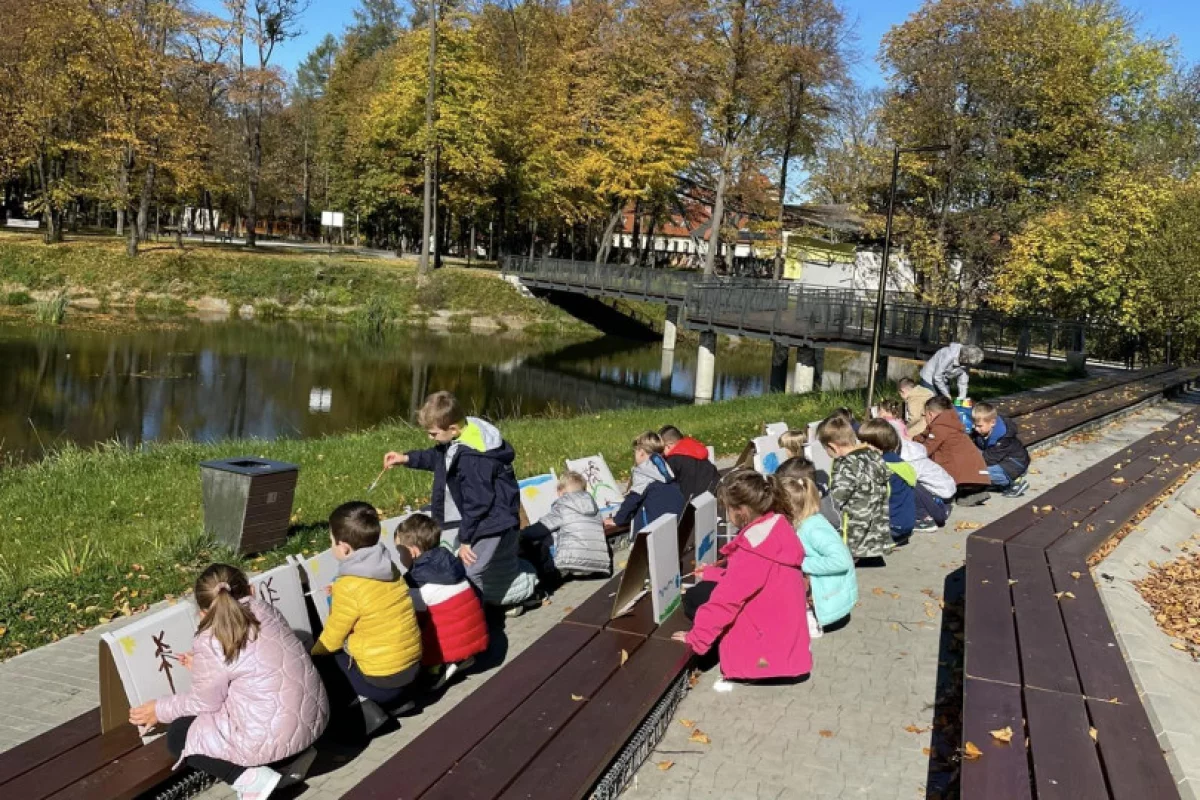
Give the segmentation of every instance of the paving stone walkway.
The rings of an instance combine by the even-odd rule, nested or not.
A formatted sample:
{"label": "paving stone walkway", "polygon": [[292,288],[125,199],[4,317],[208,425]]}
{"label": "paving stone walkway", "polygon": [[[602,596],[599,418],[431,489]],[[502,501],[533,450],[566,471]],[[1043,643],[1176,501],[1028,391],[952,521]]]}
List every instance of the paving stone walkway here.
{"label": "paving stone walkway", "polygon": [[[921,536],[889,558],[886,567],[859,571],[860,603],[849,625],[814,642],[813,677],[795,686],[738,687],[728,695],[711,691],[716,671],[707,672],[682,703],[666,736],[625,796],[633,798],[779,798],[803,795],[814,798],[924,798],[930,760],[921,749],[929,747],[938,675],[942,621],[939,601],[964,559],[964,532],[956,526],[987,522],[1173,419],[1186,407],[1165,402],[1035,456],[1030,494],[1020,501],[995,497],[982,508],[956,509],[948,526],[939,533]],[[97,705],[97,630],[0,662],[0,750],[7,749]],[[319,763],[305,788],[283,796],[320,800],[339,797],[492,675],[494,668],[471,675],[448,691],[442,701],[403,721],[400,729],[376,738],[360,753],[339,753]],[[527,647],[600,585],[594,582],[570,583],[556,594],[551,605],[506,623],[501,645],[509,658]],[[688,720],[712,739],[708,746],[689,741],[691,730],[679,721]],[[207,798],[233,798],[228,787],[216,786],[200,796]]]}

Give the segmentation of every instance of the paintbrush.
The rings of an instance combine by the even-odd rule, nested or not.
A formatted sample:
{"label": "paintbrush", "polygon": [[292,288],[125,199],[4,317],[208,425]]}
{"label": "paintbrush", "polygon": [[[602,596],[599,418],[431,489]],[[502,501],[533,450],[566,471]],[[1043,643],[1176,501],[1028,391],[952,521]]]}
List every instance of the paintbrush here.
{"label": "paintbrush", "polygon": [[374,480],[370,485],[366,491],[368,494],[374,490],[379,482],[383,476],[387,471],[388,467],[385,466]]}

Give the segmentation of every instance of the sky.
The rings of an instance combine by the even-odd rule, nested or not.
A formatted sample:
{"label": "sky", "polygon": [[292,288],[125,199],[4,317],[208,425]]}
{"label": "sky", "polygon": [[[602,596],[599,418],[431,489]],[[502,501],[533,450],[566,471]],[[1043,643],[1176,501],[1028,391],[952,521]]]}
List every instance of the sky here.
{"label": "sky", "polygon": [[[875,59],[882,36],[892,26],[902,22],[921,6],[921,0],[841,0],[848,16],[855,24],[859,57],[854,76],[866,85],[880,85],[884,81]],[[1143,32],[1161,38],[1176,38],[1181,56],[1189,63],[1200,63],[1200,0],[1125,0],[1125,5],[1140,17]],[[296,67],[328,32],[338,36],[352,20],[357,0],[311,0],[302,22],[303,34],[283,45],[278,54],[278,63],[293,74]],[[221,10],[220,0],[200,0],[200,6],[215,11]]]}

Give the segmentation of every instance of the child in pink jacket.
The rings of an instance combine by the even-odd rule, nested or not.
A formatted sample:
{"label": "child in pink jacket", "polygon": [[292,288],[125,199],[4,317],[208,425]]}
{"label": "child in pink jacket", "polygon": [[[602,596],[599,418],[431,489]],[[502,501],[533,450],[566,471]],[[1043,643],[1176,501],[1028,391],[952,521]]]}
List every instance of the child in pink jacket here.
{"label": "child in pink jacket", "polygon": [[246,577],[237,567],[214,563],[197,579],[194,595],[202,617],[191,653],[179,656],[179,664],[194,671],[191,691],[150,701],[131,710],[130,723],[146,726],[168,723],[167,748],[182,761],[232,785],[241,800],[265,800],[283,777],[268,765],[302,753],[316,741],[328,722],[329,708],[325,690],[307,650],[278,611],[255,597]]}
{"label": "child in pink jacket", "polygon": [[790,499],[779,481],[748,470],[727,477],[720,489],[720,499],[727,510],[728,520],[742,528],[734,540],[720,551],[726,560],[724,567],[709,567],[702,572],[702,580],[684,595],[685,613],[695,621],[691,630],[674,634],[674,639],[686,642],[697,654],[704,655],[717,643],[722,679],[713,687],[723,692],[732,688],[723,679],[752,680],[799,677],[811,671],[810,639],[806,615],[806,586],[801,567],[805,552],[789,520]]}

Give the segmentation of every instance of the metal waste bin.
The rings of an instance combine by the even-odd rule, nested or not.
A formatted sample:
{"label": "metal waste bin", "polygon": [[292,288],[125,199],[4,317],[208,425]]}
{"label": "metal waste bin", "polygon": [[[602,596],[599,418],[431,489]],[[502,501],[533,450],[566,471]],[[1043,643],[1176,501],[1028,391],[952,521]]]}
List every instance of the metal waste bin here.
{"label": "metal waste bin", "polygon": [[278,546],[286,540],[298,474],[298,465],[250,457],[200,462],[205,531],[216,540],[241,554],[261,552]]}

